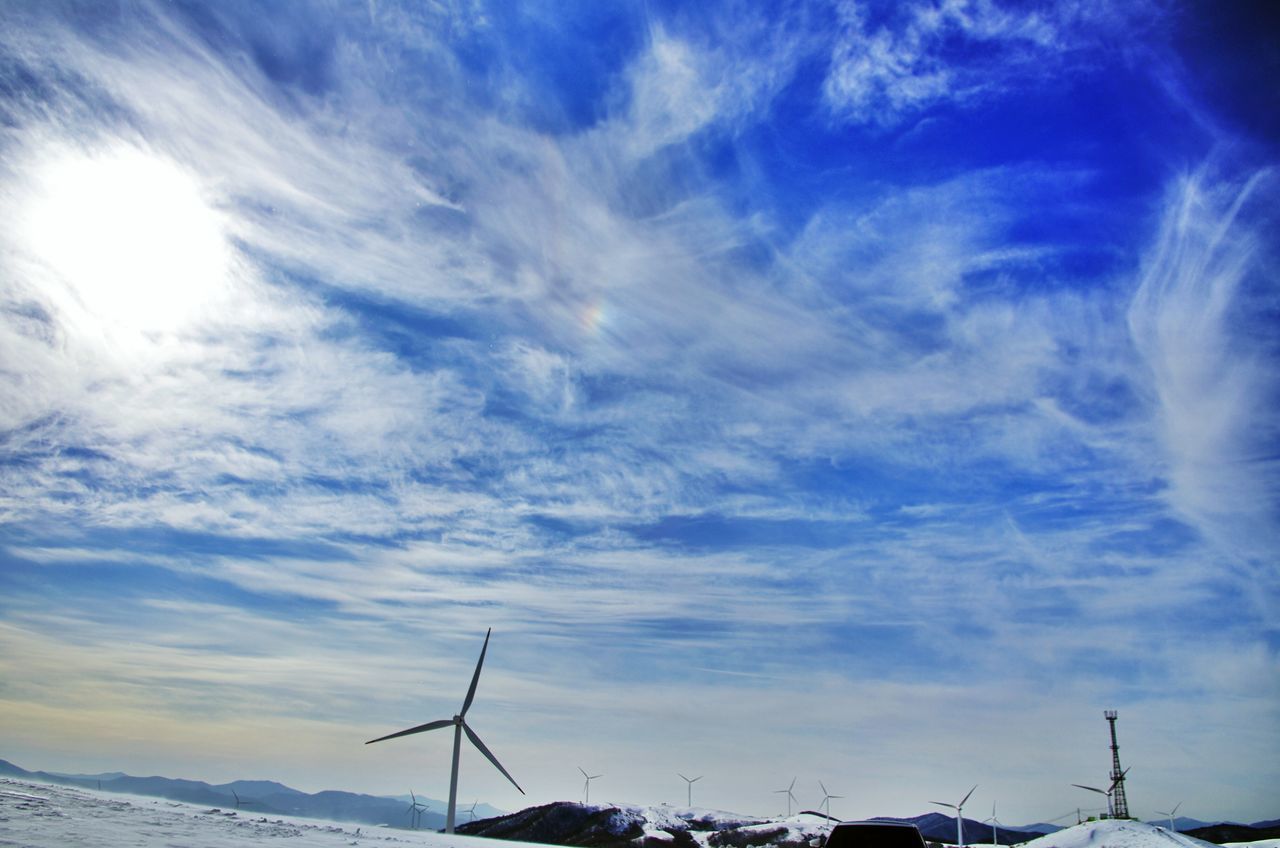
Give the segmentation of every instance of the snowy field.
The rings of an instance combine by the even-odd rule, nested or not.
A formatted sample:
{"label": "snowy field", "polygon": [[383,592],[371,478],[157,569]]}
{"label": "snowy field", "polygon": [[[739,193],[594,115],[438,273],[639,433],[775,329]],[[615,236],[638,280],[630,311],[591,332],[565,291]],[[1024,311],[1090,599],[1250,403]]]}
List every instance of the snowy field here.
{"label": "snowy field", "polygon": [[[297,848],[330,848],[334,846],[424,846],[435,848],[534,848],[533,844],[438,833],[366,826],[294,817],[277,817],[182,803],[159,798],[118,794],[0,777],[0,848],[236,848],[279,844]],[[1024,848],[1218,848],[1210,843],[1137,821],[1100,821],[1080,825],[1024,843]],[[790,838],[810,827],[798,817],[766,825],[776,830],[781,824]],[[1234,843],[1232,848],[1280,848],[1280,839],[1249,843]],[[625,808],[622,813],[643,814],[652,827],[656,813],[652,808]],[[667,836],[661,830],[650,835]]]}
{"label": "snowy field", "polygon": [[[429,846],[433,848],[493,848],[495,841],[457,835],[449,836],[430,831],[412,831],[289,817],[265,817],[247,812],[191,805],[159,798],[118,794],[4,778],[0,778],[0,846],[6,848],[235,848],[279,844],[297,848],[330,848],[337,846]],[[528,843],[502,842],[503,847],[524,848]]]}
{"label": "snowy field", "polygon": [[1211,843],[1157,826],[1138,821],[1118,820],[1087,822],[1022,844],[1023,848],[1219,848]]}

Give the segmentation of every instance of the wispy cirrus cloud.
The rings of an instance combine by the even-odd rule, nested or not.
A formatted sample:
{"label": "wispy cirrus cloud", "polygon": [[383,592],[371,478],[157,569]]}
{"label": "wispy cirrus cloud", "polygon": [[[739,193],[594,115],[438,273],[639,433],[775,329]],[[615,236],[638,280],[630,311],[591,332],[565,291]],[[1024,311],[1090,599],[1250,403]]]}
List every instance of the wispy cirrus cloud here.
{"label": "wispy cirrus cloud", "polygon": [[829,70],[822,87],[825,102],[835,120],[889,128],[938,103],[970,104],[991,98],[1021,82],[1046,81],[1052,67],[1058,75],[1072,66],[1067,58],[1103,32],[1114,29],[1125,16],[1090,4],[1067,2],[1016,9],[986,0],[951,0],[890,6],[853,1],[838,3],[839,34],[832,45]]}
{"label": "wispy cirrus cloud", "polygon": [[1258,171],[1239,181],[1223,178],[1209,167],[1180,179],[1170,188],[1162,208],[1158,236],[1146,258],[1141,279],[1127,317],[1136,344],[1152,374],[1150,389],[1168,467],[1170,504],[1206,532],[1252,559],[1269,550],[1278,507],[1271,448],[1278,425],[1268,408],[1276,387],[1270,366],[1271,344],[1266,338],[1265,302],[1276,283],[1272,265],[1272,247],[1258,230],[1271,224],[1268,204],[1275,196],[1275,173]]}
{"label": "wispy cirrus cloud", "polygon": [[[1264,620],[1246,603],[1238,550],[1253,552],[1252,580],[1267,570],[1266,464],[1220,461],[1258,456],[1270,427],[1269,347],[1248,306],[1268,291],[1265,215],[1271,177],[1221,190],[1210,177],[1176,183],[1163,201],[1145,193],[1165,175],[1121,184],[1112,135],[1090,136],[1061,158],[1041,153],[973,166],[927,136],[886,140],[884,131],[948,98],[991,105],[1065,61],[1106,62],[1078,32],[1098,24],[1086,7],[947,3],[892,10],[845,6],[834,38],[827,8],[804,8],[782,28],[759,9],[712,16],[635,10],[622,47],[602,58],[595,39],[561,64],[512,46],[531,31],[572,42],[574,27],[536,8],[525,17],[388,4],[311,23],[281,12],[263,22],[228,8],[142,6],[102,21],[30,9],[0,35],[12,72],[4,101],[1,389],[6,657],[39,656],[46,667],[83,650],[54,681],[17,659],[4,666],[25,728],[59,686],[87,705],[98,692],[125,727],[139,727],[148,689],[177,740],[183,713],[223,686],[217,732],[278,733],[295,714],[325,746],[362,735],[368,715],[417,718],[424,697],[457,708],[438,681],[467,678],[479,620],[505,634],[485,690],[528,703],[511,764],[537,771],[555,749],[605,748],[638,777],[627,791],[663,791],[650,744],[630,743],[689,720],[683,745],[712,761],[780,713],[802,717],[748,759],[895,768],[915,787],[937,777],[938,765],[902,767],[901,746],[982,716],[1017,728],[1000,768],[1020,768],[1036,728],[1107,697],[1159,706],[1174,728],[1191,726],[1163,685],[1186,661],[1203,670],[1228,657],[1219,681],[1240,697],[1214,715],[1266,717],[1265,693],[1238,684],[1273,662],[1265,650],[1236,654]],[[54,150],[122,149],[162,159],[190,177],[217,218],[231,261],[196,320],[155,333],[72,320],[74,291],[15,234],[38,182],[28,178]],[[973,738],[946,753],[957,768],[989,748]],[[1237,546],[1205,531],[1234,512]],[[613,711],[618,725],[582,715],[583,704]],[[742,759],[731,797],[750,797]],[[883,739],[864,730],[897,715]]]}

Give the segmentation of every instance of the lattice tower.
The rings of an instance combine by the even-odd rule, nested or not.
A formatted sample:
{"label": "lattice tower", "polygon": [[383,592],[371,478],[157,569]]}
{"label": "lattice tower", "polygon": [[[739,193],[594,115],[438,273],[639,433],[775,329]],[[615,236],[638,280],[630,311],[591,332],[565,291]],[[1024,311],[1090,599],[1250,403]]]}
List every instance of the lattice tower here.
{"label": "lattice tower", "polygon": [[1103,713],[1110,726],[1111,744],[1111,749],[1113,757],[1113,765],[1111,777],[1112,783],[1111,799],[1112,803],[1112,814],[1114,818],[1125,819],[1129,818],[1124,785],[1125,776],[1120,764],[1116,731],[1117,712],[1113,710],[1108,710]]}

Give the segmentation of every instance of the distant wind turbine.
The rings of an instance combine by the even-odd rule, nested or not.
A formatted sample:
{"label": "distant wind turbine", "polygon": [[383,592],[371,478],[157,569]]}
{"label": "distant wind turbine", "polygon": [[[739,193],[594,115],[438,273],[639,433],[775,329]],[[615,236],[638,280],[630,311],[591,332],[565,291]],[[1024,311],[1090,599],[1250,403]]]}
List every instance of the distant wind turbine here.
{"label": "distant wind turbine", "polygon": [[1158,814],[1168,816],[1169,820],[1169,830],[1172,832],[1177,832],[1174,823],[1174,817],[1182,802],[1178,802],[1172,809],[1173,810],[1168,812],[1160,811],[1156,811]]}
{"label": "distant wind turbine", "polygon": [[590,782],[603,776],[604,775],[588,775],[586,771],[579,766],[579,770],[583,775],[585,779],[584,788],[584,805],[589,804],[589,788]]}
{"label": "distant wind turbine", "polygon": [[474,821],[475,817],[475,809],[478,804],[478,798],[466,811],[469,816],[469,822]]}
{"label": "distant wind turbine", "polygon": [[235,805],[238,809],[241,805],[246,804],[250,805],[256,803],[256,802],[250,799],[241,799],[233,788],[232,793],[235,800]]}
{"label": "distant wind turbine", "polygon": [[411,803],[407,809],[411,824],[411,828],[417,829],[420,823],[422,812],[428,808],[416,800],[416,796],[411,789]]}
{"label": "distant wind turbine", "polygon": [[465,731],[468,738],[491,763],[524,795],[524,791],[516,782],[465,721],[465,716],[473,701],[491,633],[491,627],[487,632],[480,656],[475,669],[471,683],[460,712],[451,719],[433,721],[371,740],[364,744],[370,744],[399,737],[451,726],[455,729],[452,759],[452,765],[446,827],[446,833],[454,834],[458,777],[462,735]]}
{"label": "distant wind turbine", "polygon": [[992,823],[992,845],[994,846],[998,845],[997,832],[997,828],[999,824],[996,814],[996,805],[994,801],[993,802],[991,818],[984,820],[984,823],[988,821]]}
{"label": "distant wind turbine", "polygon": [[819,780],[820,787],[822,788],[824,795],[822,805],[825,809],[825,813],[828,819],[831,819],[829,801],[832,799],[837,799],[842,798],[845,796],[834,795],[830,794],[823,783]]}
{"label": "distant wind turbine", "polygon": [[793,780],[787,788],[774,791],[774,794],[781,794],[785,793],[787,800],[787,817],[791,817],[791,804],[796,799],[792,791],[796,782],[797,778],[793,776]]}
{"label": "distant wind turbine", "polygon": [[954,809],[957,811],[957,844],[958,848],[964,848],[963,821],[963,806],[978,786],[976,784],[964,797],[958,804],[952,804],[933,801],[929,803]]}
{"label": "distant wind turbine", "polygon": [[691,778],[687,777],[680,773],[677,773],[681,778],[687,782],[687,806],[692,808],[691,797],[691,791],[692,783],[702,779],[702,776]]}

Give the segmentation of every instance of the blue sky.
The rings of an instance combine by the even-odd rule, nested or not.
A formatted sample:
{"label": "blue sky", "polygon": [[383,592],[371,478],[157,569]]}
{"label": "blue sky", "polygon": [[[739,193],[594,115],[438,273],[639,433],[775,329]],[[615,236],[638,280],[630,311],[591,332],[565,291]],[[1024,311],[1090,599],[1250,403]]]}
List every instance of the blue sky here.
{"label": "blue sky", "polygon": [[581,795],[580,766],[597,775],[594,799],[682,802],[685,774],[702,774],[695,803],[769,815],[792,777],[802,806],[817,807],[822,779],[843,817],[916,814],[979,783],[972,804],[998,803],[1005,822],[1046,820],[1092,802],[1070,783],[1104,783],[1110,765],[1103,709],[1117,708],[1132,809],[1251,821],[1272,816],[1280,771],[1280,631],[1277,627],[1277,118],[1274,33],[1261,5],[1038,3],[367,3],[5,3],[0,24],[0,755],[33,768],[283,780],[301,788],[447,795],[446,733],[364,747],[364,740],[457,711],[486,628],[495,629],[472,724],[530,795],[521,797],[473,751],[464,755],[461,794],[507,808]]}

